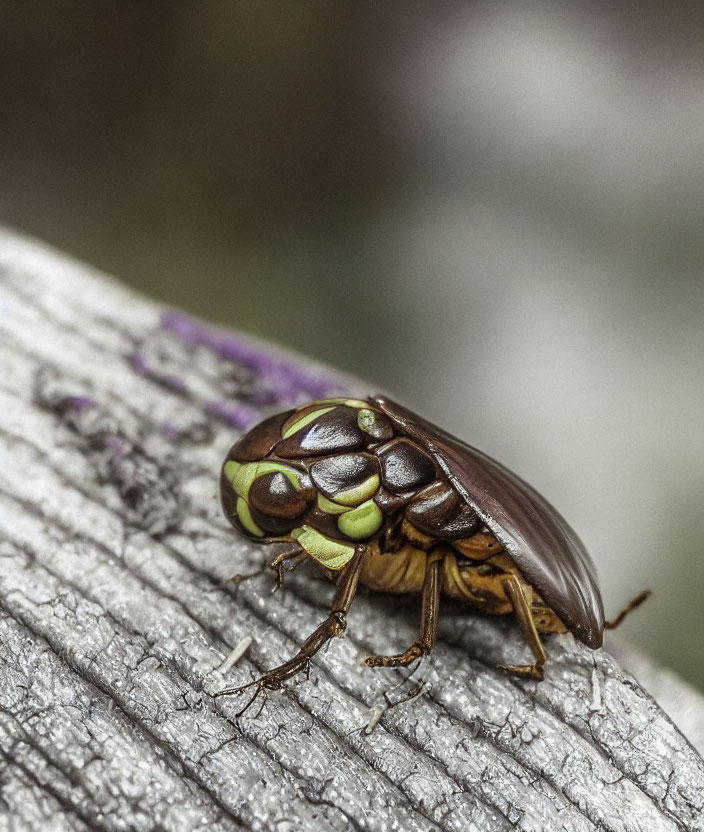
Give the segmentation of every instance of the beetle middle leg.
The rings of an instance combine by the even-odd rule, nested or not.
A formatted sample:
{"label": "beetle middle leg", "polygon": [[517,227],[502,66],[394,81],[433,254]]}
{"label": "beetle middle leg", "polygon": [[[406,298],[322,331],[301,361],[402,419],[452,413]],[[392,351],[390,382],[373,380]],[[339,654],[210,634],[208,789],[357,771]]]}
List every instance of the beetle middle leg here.
{"label": "beetle middle leg", "polygon": [[394,667],[405,666],[424,655],[430,652],[435,644],[437,636],[440,589],[440,570],[443,554],[439,551],[430,554],[427,561],[423,586],[421,622],[419,637],[404,653],[391,656],[368,656],[363,661],[368,667]]}
{"label": "beetle middle leg", "polygon": [[522,675],[530,676],[539,680],[543,678],[543,672],[542,668],[547,658],[547,654],[541,641],[531,611],[530,601],[520,580],[514,575],[507,575],[502,582],[507,594],[511,600],[515,613],[524,636],[536,659],[535,664],[525,665],[498,665],[499,669]]}
{"label": "beetle middle leg", "polygon": [[333,637],[341,635],[346,630],[346,616],[349,611],[356,592],[363,556],[365,551],[364,547],[359,547],[352,559],[342,571],[338,580],[336,592],[329,615],[304,642],[299,651],[292,659],[265,673],[260,678],[241,686],[221,691],[215,694],[216,697],[235,694],[256,686],[255,695],[238,715],[244,712],[252,703],[261,690],[279,690],[283,682],[308,669],[313,656]]}

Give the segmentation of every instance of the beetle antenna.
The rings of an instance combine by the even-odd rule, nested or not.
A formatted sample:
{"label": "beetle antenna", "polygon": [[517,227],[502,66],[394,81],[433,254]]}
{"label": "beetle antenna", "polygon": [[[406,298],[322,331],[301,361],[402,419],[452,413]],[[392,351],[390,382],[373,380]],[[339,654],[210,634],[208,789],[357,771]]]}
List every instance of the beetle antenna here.
{"label": "beetle antenna", "polygon": [[619,626],[627,614],[642,604],[652,593],[652,591],[648,589],[641,592],[625,605],[625,607],[618,613],[614,619],[606,621],[604,624],[604,629],[613,629]]}

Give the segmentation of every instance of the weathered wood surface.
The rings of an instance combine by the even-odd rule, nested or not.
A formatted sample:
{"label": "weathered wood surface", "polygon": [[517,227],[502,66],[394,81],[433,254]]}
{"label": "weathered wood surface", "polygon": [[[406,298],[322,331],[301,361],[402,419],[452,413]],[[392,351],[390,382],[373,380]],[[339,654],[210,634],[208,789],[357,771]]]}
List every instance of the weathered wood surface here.
{"label": "weathered wood surface", "polygon": [[[495,830],[704,830],[704,763],[655,702],[605,651],[592,652],[567,637],[552,638],[545,682],[513,679],[494,669],[495,662],[514,662],[524,649],[514,624],[444,611],[439,646],[423,672],[433,687],[417,701],[387,710],[373,734],[364,734],[371,706],[402,677],[395,671],[373,671],[359,666],[363,655],[406,647],[415,633],[417,611],[384,597],[361,593],[351,612],[348,634],[316,659],[311,675],[238,718],[241,700],[211,695],[288,657],[323,616],[332,587],[304,569],[289,577],[285,591],[272,596],[269,575],[234,586],[223,581],[262,564],[264,551],[237,539],[220,513],[216,490],[219,462],[238,431],[266,413],[303,400],[340,391],[367,392],[347,379],[241,338],[217,332],[147,301],[32,242],[2,232],[0,249],[0,828],[18,830],[454,830],[488,832]],[[217,671],[225,656],[246,634],[255,637],[246,657],[225,675]],[[702,723],[701,699],[690,692],[687,706]],[[675,708],[680,684],[673,680],[666,699]]]}

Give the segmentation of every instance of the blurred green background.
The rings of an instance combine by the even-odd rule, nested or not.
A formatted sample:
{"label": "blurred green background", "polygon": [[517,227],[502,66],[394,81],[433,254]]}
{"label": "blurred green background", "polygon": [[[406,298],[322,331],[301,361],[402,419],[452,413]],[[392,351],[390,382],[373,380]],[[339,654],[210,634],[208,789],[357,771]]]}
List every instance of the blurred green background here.
{"label": "blurred green background", "polygon": [[704,371],[704,7],[694,3],[552,4],[311,2],[1,3],[0,219],[114,274],[155,298],[295,348],[367,378],[517,470],[558,506],[584,539],[600,569],[607,611],[613,612],[645,585],[657,594],[622,627],[627,638],[704,689],[704,510]]}

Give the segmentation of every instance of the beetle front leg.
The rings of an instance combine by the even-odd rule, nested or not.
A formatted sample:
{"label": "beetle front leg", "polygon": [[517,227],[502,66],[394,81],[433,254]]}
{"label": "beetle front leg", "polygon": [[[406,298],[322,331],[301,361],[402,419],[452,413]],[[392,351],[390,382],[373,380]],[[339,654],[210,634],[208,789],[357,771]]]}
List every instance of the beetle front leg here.
{"label": "beetle front leg", "polygon": [[274,591],[282,587],[284,579],[284,562],[291,559],[292,563],[286,571],[293,571],[307,559],[308,555],[298,545],[295,549],[285,551],[255,572],[246,574],[237,574],[225,581],[226,584],[232,583],[239,584],[252,578],[258,577],[265,573],[268,569],[276,572],[276,586]]}
{"label": "beetle front leg", "polygon": [[313,657],[329,639],[342,634],[346,628],[346,617],[355,596],[365,548],[359,547],[352,559],[342,571],[338,580],[336,593],[328,616],[304,642],[299,651],[292,659],[265,673],[259,678],[245,685],[221,691],[215,694],[216,697],[235,694],[256,686],[255,694],[239,715],[247,709],[261,690],[279,690],[283,682],[295,676],[303,670],[307,670]]}
{"label": "beetle front leg", "polygon": [[327,619],[308,637],[297,654],[290,660],[267,672],[257,679],[243,686],[218,692],[214,696],[221,696],[239,693],[255,685],[259,690],[279,690],[283,682],[295,676],[308,668],[312,658],[330,638],[341,635],[346,628],[346,613],[341,611],[331,612]]}
{"label": "beetle front leg", "polygon": [[440,567],[443,555],[439,552],[436,556],[430,555],[427,562],[423,588],[421,622],[419,639],[402,654],[391,656],[368,656],[363,661],[368,667],[394,667],[405,666],[431,651],[436,642],[439,605],[440,585]]}
{"label": "beetle front leg", "polygon": [[268,564],[267,568],[276,571],[276,589],[282,589],[284,581],[284,562],[291,559],[291,564],[286,570],[291,572],[298,568],[308,557],[307,553],[300,548],[302,547],[296,547],[296,549],[283,552]]}
{"label": "beetle front leg", "polygon": [[499,669],[522,675],[530,676],[539,680],[543,680],[543,672],[542,668],[547,658],[545,650],[538,633],[531,611],[531,605],[523,586],[518,578],[512,574],[503,579],[503,585],[507,594],[511,600],[523,634],[536,659],[536,663],[529,665],[498,665]]}

